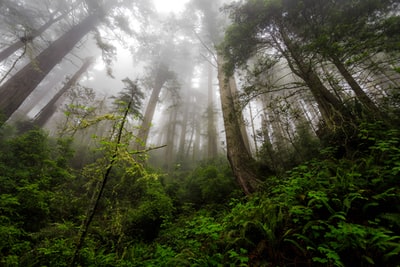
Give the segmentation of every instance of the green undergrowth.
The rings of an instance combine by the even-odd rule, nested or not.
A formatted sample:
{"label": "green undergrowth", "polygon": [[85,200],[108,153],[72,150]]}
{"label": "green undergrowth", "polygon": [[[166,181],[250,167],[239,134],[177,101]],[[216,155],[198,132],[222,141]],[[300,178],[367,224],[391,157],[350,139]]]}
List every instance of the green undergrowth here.
{"label": "green undergrowth", "polygon": [[287,172],[286,177],[273,177],[268,179],[263,191],[248,198],[232,199],[228,208],[218,211],[204,208],[188,216],[184,215],[163,229],[155,243],[148,247],[152,254],[146,262],[152,267],[155,259],[164,259],[156,266],[397,266],[400,261],[400,192],[399,182],[400,158],[399,130],[389,130],[385,132],[377,131],[376,125],[365,125],[358,137],[364,142],[360,147],[359,154],[350,159],[336,159],[331,155],[335,153],[334,148],[328,148],[323,151],[320,159],[311,160]]}
{"label": "green undergrowth", "polygon": [[[239,195],[226,161],[218,160],[201,164],[191,172],[165,175],[147,171],[129,163],[124,156],[118,161],[106,192],[80,254],[79,266],[397,266],[400,261],[400,131],[391,129],[383,130],[380,124],[363,125],[358,137],[360,145],[351,158],[335,158],[336,152],[334,147],[325,148],[319,157],[297,166],[281,176],[268,177],[264,183],[261,191],[249,197]],[[101,172],[101,162],[88,165],[81,172],[73,171],[67,164],[71,152],[68,148],[68,140],[50,141],[42,131],[35,130],[18,137],[2,141],[0,209],[0,266],[68,266],[73,255],[82,221],[89,206],[92,189],[96,182],[96,172]]]}

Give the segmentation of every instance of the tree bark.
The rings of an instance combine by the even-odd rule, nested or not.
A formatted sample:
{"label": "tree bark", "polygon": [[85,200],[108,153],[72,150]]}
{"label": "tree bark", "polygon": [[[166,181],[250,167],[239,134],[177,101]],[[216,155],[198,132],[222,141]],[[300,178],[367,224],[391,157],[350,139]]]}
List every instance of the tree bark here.
{"label": "tree bark", "polygon": [[239,125],[240,125],[241,134],[246,148],[249,154],[251,155],[251,152],[249,139],[243,115],[241,105],[240,107],[238,96],[239,92],[237,88],[236,80],[233,75],[232,77],[229,77],[229,85],[231,92],[232,99],[235,106],[234,108],[236,111]]}
{"label": "tree bark", "polygon": [[81,67],[68,81],[53,97],[40,111],[35,117],[33,121],[34,123],[40,127],[43,127],[50,118],[53,115],[57,108],[56,104],[57,102],[64,93],[74,85],[75,85],[83,73],[87,71],[88,67],[92,64],[93,60],[92,58],[88,58]]}
{"label": "tree bark", "polygon": [[29,95],[40,83],[53,68],[56,65],[71,51],[80,40],[94,28],[98,20],[97,15],[94,13],[87,17],[81,22],[73,27],[61,37],[55,41],[32,61],[23,68],[0,87],[0,112],[2,112],[7,120],[19,107]]}
{"label": "tree bark", "polygon": [[259,153],[259,151],[257,141],[257,137],[255,128],[254,121],[255,118],[253,117],[252,106],[250,102],[249,103],[250,120],[250,122],[251,128],[253,141],[254,143],[255,151],[255,155],[258,155]]}
{"label": "tree bark", "polygon": [[369,112],[369,114],[372,114],[377,117],[382,117],[381,115],[381,111],[362,89],[361,87],[354,78],[344,65],[340,60],[339,58],[334,55],[330,55],[333,63],[354,92],[356,96],[361,103]]}
{"label": "tree bark", "polygon": [[[192,161],[195,162],[202,159],[201,151],[200,147],[201,133],[201,126],[199,122],[199,121],[198,117],[195,121],[194,125],[195,129],[195,137],[193,147]],[[195,115],[195,114],[196,113],[192,114]]]}
{"label": "tree bark", "polygon": [[184,102],[182,108],[183,115],[181,123],[181,131],[179,143],[178,153],[177,157],[179,161],[184,161],[185,147],[187,145],[188,145],[186,141],[187,133],[187,129],[189,117],[189,105],[194,104],[190,96],[186,94]]}
{"label": "tree bark", "polygon": [[165,83],[169,78],[170,73],[166,66],[160,65],[157,70],[155,76],[155,80],[153,89],[148,103],[146,107],[145,113],[137,136],[138,142],[136,146],[137,150],[141,150],[145,148],[151,126],[151,123],[153,119],[160,92]]}
{"label": "tree bark", "polygon": [[281,47],[279,42],[275,40],[278,48],[285,57],[289,65],[290,69],[306,83],[318,105],[319,110],[327,127],[331,131],[335,131],[343,125],[343,122],[347,116],[343,112],[344,106],[324,85],[310,65],[306,63],[295,43],[292,42],[282,28],[280,32],[284,44],[288,50],[285,50]]}
{"label": "tree bark", "polygon": [[166,169],[170,171],[172,170],[172,166],[175,160],[173,155],[175,139],[176,126],[177,122],[177,118],[178,110],[176,106],[174,106],[171,111],[169,119],[169,121],[167,129],[167,144],[165,156]]}
{"label": "tree bark", "polygon": [[236,179],[245,194],[248,195],[256,191],[260,183],[254,167],[254,160],[250,155],[246,147],[241,130],[239,115],[235,108],[236,104],[233,98],[230,80],[231,77],[226,77],[223,67],[224,61],[222,55],[218,55],[218,76],[220,91],[221,103],[226,136],[227,156]]}
{"label": "tree bark", "polygon": [[207,118],[207,135],[208,139],[207,148],[207,156],[210,160],[211,159],[216,157],[218,153],[217,140],[217,136],[215,124],[214,107],[214,92],[212,82],[213,79],[212,74],[212,65],[208,63],[208,97]]}
{"label": "tree bark", "polygon": [[[24,37],[23,41],[21,39],[15,42],[5,49],[0,52],[0,62],[1,62],[13,54],[18,50],[24,46],[27,42],[31,42],[34,39],[39,36],[44,32],[51,26],[58,21],[62,19],[74,9],[77,5],[75,4],[72,8],[67,11],[63,12],[62,14],[55,18],[51,18],[44,24],[38,29],[31,32],[29,36]],[[80,0],[78,3],[81,2]]]}

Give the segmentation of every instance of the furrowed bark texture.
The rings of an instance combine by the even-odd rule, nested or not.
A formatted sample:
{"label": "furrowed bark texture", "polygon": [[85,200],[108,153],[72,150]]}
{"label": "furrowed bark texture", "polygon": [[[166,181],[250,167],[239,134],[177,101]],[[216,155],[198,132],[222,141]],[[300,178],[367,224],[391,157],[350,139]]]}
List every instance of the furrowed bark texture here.
{"label": "furrowed bark texture", "polygon": [[256,191],[260,183],[254,168],[254,160],[250,155],[243,139],[240,122],[240,113],[235,109],[236,105],[232,93],[231,85],[233,77],[227,77],[223,69],[224,62],[223,57],[219,54],[218,61],[218,76],[222,109],[226,138],[227,152],[227,156],[236,179],[245,194],[248,195]]}

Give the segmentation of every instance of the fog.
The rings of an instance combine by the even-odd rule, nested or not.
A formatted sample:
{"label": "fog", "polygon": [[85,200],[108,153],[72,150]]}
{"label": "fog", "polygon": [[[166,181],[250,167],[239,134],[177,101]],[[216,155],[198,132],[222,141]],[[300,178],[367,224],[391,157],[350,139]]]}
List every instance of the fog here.
{"label": "fog", "polygon": [[[127,1],[123,4],[109,1],[101,7],[105,13],[100,21],[56,64],[10,117],[9,122],[15,122],[23,120],[35,120],[39,114],[52,100],[81,66],[85,58],[93,57],[94,61],[90,66],[79,78],[71,90],[81,90],[86,87],[94,92],[95,96],[91,103],[73,102],[67,90],[56,102],[56,110],[43,126],[53,135],[58,135],[66,122],[65,112],[71,104],[87,105],[95,110],[90,114],[93,118],[103,113],[112,112],[113,97],[117,96],[124,87],[123,79],[127,78],[137,82],[144,95],[141,110],[143,117],[151,104],[152,92],[161,85],[155,104],[154,111],[150,116],[151,126],[145,141],[147,147],[167,145],[172,151],[161,150],[153,152],[155,158],[164,158],[166,154],[175,155],[166,164],[168,168],[174,162],[185,159],[196,161],[207,157],[207,140],[212,134],[216,140],[217,152],[225,151],[225,144],[218,89],[215,48],[226,25],[226,19],[219,9],[224,3],[216,1],[187,0],[173,1],[153,0],[155,1]],[[40,0],[30,1],[1,1],[2,10],[0,19],[4,21],[0,30],[4,37],[0,47],[2,51],[13,43],[22,41],[22,47],[1,62],[0,75],[4,84],[29,63],[35,64],[35,57],[39,56],[52,42],[61,37],[87,14],[99,7],[97,1],[62,0],[50,2]],[[132,131],[140,135],[138,128],[143,127],[143,120],[136,118],[131,120]],[[77,135],[107,135],[108,131],[102,132],[86,129]],[[50,21],[51,25],[42,32],[35,36],[41,26]],[[97,111],[98,103],[105,103],[107,108]],[[210,132],[208,120],[213,120],[214,129]],[[6,13],[12,11],[13,17]],[[80,121],[79,116],[73,120]]]}

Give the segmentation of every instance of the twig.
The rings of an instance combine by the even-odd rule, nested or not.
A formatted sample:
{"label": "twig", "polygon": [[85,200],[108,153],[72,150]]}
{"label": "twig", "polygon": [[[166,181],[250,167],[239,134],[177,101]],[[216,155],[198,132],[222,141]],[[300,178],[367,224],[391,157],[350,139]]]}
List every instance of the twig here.
{"label": "twig", "polygon": [[150,151],[163,148],[167,146],[168,145],[161,145],[163,146],[151,147],[144,150],[136,151],[129,154],[135,155],[138,154],[146,153]]}
{"label": "twig", "polygon": [[27,48],[27,44],[25,43],[23,52],[14,62],[11,67],[6,73],[0,81],[0,83],[1,85],[6,78],[11,72],[15,67],[19,60],[21,60],[24,55],[26,54]]}

